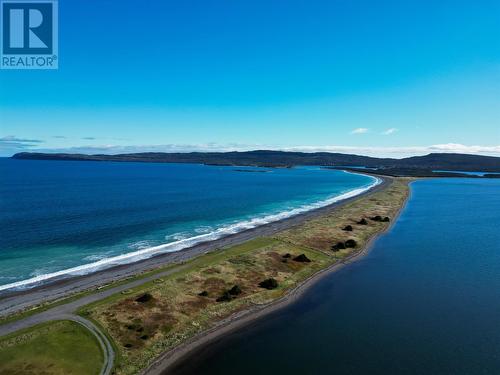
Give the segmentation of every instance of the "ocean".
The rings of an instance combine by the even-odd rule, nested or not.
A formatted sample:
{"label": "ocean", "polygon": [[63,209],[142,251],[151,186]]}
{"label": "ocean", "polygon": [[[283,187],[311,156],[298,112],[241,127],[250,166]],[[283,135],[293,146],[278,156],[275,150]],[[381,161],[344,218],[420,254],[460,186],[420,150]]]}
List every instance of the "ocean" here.
{"label": "ocean", "polygon": [[164,252],[177,251],[200,242],[214,239],[310,210],[365,191],[377,181],[373,177],[314,167],[301,167],[285,169],[210,166],[190,164],[169,164],[21,160],[0,158],[0,290],[30,287],[55,277],[84,274],[118,264],[136,261]]}
{"label": "ocean", "polygon": [[498,228],[500,208],[500,181],[492,179],[472,179],[454,178],[421,180],[411,183],[411,196],[400,217],[390,231],[380,237],[366,257],[324,278],[305,292],[297,302],[271,314],[193,354],[173,372],[179,375],[196,374],[289,374],[371,374],[375,375],[398,374],[417,375],[438,374],[475,375],[500,373],[500,232]]}

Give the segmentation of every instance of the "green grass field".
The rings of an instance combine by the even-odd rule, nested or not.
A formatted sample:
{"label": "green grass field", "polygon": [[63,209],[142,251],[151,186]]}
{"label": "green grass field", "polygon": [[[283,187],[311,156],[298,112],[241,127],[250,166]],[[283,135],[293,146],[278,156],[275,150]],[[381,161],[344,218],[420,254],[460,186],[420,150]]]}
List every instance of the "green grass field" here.
{"label": "green grass field", "polygon": [[19,375],[37,374],[52,375],[86,375],[99,374],[103,364],[103,353],[94,335],[77,323],[69,321],[58,321],[40,325],[0,339],[0,374]]}

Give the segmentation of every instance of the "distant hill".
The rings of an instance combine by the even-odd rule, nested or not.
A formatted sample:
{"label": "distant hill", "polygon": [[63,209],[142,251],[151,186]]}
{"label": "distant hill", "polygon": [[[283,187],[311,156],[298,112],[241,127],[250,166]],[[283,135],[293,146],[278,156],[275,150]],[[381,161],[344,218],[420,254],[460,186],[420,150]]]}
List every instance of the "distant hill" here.
{"label": "distant hill", "polygon": [[245,152],[216,152],[168,153],[140,153],[109,155],[99,154],[95,155],[77,154],[38,153],[24,152],[16,154],[11,158],[18,159],[92,161],[143,162],[172,163],[195,163],[221,165],[245,166],[290,167],[298,165],[349,166],[380,168],[417,169],[430,171],[435,170],[477,171],[490,172],[500,172],[500,157],[495,157],[464,154],[438,153],[433,153],[423,156],[417,156],[400,159],[386,158],[378,158],[348,154],[321,152],[315,153],[290,152],[266,150],[257,150]]}

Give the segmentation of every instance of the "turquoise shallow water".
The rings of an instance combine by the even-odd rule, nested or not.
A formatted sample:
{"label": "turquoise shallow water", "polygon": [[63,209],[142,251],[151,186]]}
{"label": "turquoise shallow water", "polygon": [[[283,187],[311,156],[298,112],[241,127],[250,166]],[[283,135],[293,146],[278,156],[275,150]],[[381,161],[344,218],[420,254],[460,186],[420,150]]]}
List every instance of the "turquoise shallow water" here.
{"label": "turquoise shallow water", "polygon": [[500,181],[469,179],[419,180],[412,184],[412,197],[392,230],[378,239],[367,257],[327,277],[310,289],[297,303],[278,311],[197,353],[174,372],[179,375],[196,374],[289,374],[356,374],[409,374],[414,375],[443,374],[472,375],[500,374]]}
{"label": "turquoise shallow water", "polygon": [[29,279],[40,281],[54,273],[66,273],[69,268],[73,274],[84,273],[113,264],[129,262],[161,252],[175,251],[200,241],[208,240],[256,226],[318,206],[344,194],[366,188],[373,183],[373,179],[365,176],[311,167],[287,169],[265,169],[175,164],[39,161],[0,159],[0,288]]}

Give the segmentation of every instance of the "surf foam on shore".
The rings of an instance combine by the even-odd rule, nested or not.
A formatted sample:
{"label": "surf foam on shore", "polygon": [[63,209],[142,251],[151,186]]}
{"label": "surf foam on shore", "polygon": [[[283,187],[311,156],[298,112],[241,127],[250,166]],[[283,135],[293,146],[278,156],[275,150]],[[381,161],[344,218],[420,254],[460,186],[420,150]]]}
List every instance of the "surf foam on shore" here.
{"label": "surf foam on shore", "polygon": [[[330,198],[310,204],[300,206],[291,210],[243,221],[217,229],[211,233],[206,233],[160,245],[141,249],[120,255],[106,258],[93,262],[55,272],[38,275],[32,278],[8,284],[0,285],[0,291],[12,289],[23,289],[33,287],[54,279],[71,276],[83,275],[105,269],[113,266],[136,262],[145,259],[161,254],[171,252],[175,252],[195,245],[199,243],[215,240],[223,237],[294,216],[313,210],[327,206],[363,193],[380,184],[382,180],[372,176],[368,176],[373,179],[373,183],[367,186],[352,190]],[[356,174],[356,173],[344,171],[346,173]]]}

